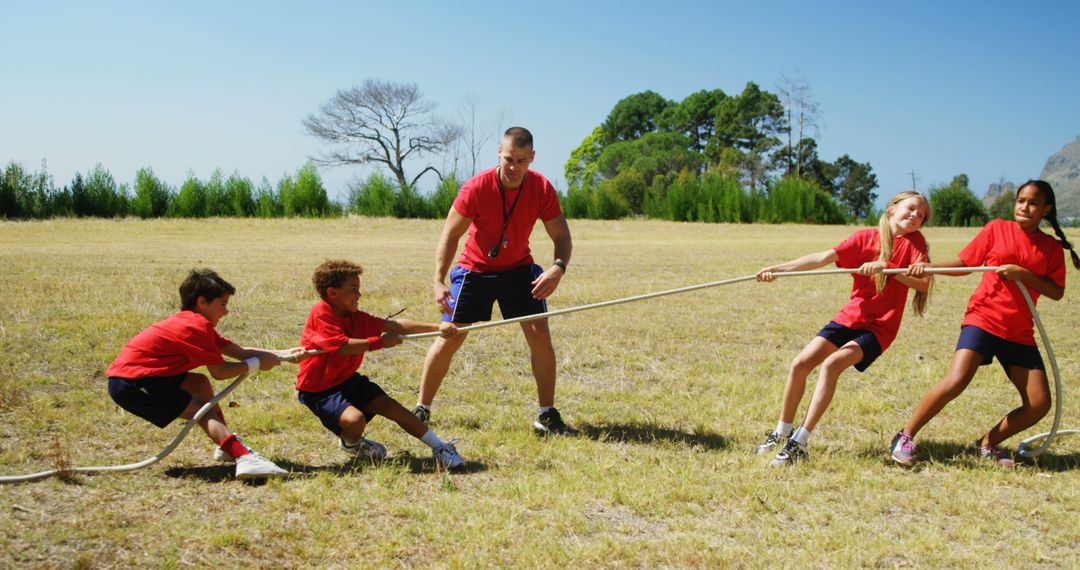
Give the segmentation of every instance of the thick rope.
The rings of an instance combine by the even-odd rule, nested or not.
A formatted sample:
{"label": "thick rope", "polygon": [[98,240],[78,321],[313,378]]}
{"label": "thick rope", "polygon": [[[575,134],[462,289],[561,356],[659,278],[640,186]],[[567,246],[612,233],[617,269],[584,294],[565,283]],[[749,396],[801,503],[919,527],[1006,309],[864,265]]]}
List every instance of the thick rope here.
{"label": "thick rope", "polygon": [[200,408],[167,446],[158,453],[140,462],[122,465],[112,466],[77,467],[61,468],[20,476],[6,476],[0,477],[0,484],[28,482],[47,478],[55,475],[75,473],[119,472],[136,470],[156,463],[173,452],[192,428],[198,425],[199,420],[212,410],[217,403],[234,390],[248,377],[249,373],[244,373]]}
{"label": "thick rope", "polygon": [[[49,470],[21,476],[0,476],[0,484],[36,481],[60,474],[77,473],[118,472],[136,470],[156,463],[171,453],[187,435],[190,430],[220,401],[239,386],[247,377],[249,373],[244,373],[205,404],[162,451],[140,462],[117,466],[75,467]],[[657,292],[537,314],[479,324],[460,328],[461,332],[541,319],[583,311],[737,283],[756,279],[756,274]],[[1066,433],[1080,433],[1080,430],[1058,430],[1062,408],[1062,389],[1058,366],[1043,325],[1033,302],[1025,287],[1020,287],[1038,328],[1050,361],[1055,380],[1056,396],[1055,415],[1051,431],[1023,440],[1018,447],[1017,453],[1030,458],[1037,457],[1048,448],[1055,435]],[[855,273],[853,269],[821,270],[781,272],[773,273],[774,277],[796,277]],[[941,268],[926,268],[925,273],[944,273],[997,271],[999,267],[979,266],[975,267]],[[401,339],[416,339],[439,336],[440,332],[402,335]],[[1028,443],[1044,438],[1043,444],[1032,452],[1023,449]],[[883,274],[899,274],[908,272],[906,268],[882,270]],[[295,360],[295,357],[281,357],[285,361]],[[309,354],[318,354],[325,351],[309,351]]]}

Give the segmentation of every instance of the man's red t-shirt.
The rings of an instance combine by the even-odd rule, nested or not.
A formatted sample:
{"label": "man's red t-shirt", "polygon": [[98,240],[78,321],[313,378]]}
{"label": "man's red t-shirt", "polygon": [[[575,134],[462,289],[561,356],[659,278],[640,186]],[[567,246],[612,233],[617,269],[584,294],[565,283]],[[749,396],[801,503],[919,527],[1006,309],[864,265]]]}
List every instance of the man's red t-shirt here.
{"label": "man's red t-shirt", "polygon": [[220,335],[203,315],[193,311],[185,310],[150,326],[127,342],[120,353],[107,369],[105,376],[132,379],[175,376],[205,365],[222,364],[224,360],[220,350],[233,343]]}
{"label": "man's red t-shirt", "polygon": [[[462,186],[453,204],[454,208],[463,216],[472,220],[467,240],[458,264],[473,272],[501,272],[532,264],[533,260],[529,246],[529,240],[537,219],[548,221],[562,215],[557,194],[551,183],[542,174],[529,170],[520,188],[505,190],[505,210],[498,177],[498,168],[492,168],[476,174]],[[517,202],[509,218],[505,238],[507,246],[503,248],[497,258],[492,259],[486,254],[498,243],[504,221],[504,212],[509,213],[516,198]]]}
{"label": "man's red t-shirt", "polygon": [[336,354],[336,351],[346,344],[350,338],[363,339],[380,335],[386,320],[361,311],[351,313],[345,316],[338,315],[326,301],[320,300],[311,309],[303,330],[300,341],[301,346],[307,349],[320,349],[328,352],[310,357],[300,362],[296,389],[305,392],[320,392],[334,387],[344,382],[358,370],[364,357],[364,353],[346,356]]}
{"label": "man's red t-shirt", "polygon": [[[1063,247],[1055,238],[1041,231],[1026,233],[1014,221],[994,220],[987,224],[960,253],[959,258],[967,266],[996,266],[1014,264],[1024,268],[1039,276],[1048,278],[1061,287],[1065,286],[1066,273]],[[982,273],[982,277],[967,307],[963,325],[974,325],[993,335],[1024,345],[1035,346],[1032,314],[1016,283],[1007,280],[996,273],[987,271]],[[1036,304],[1040,294],[1029,286],[1028,291]]]}
{"label": "man's red t-shirt", "polygon": [[[884,352],[895,339],[900,326],[909,288],[892,276],[888,276],[884,290],[878,294],[873,276],[852,274],[853,282],[850,302],[844,306],[833,320],[838,323],[853,329],[869,330],[874,335]],[[857,231],[833,249],[839,255],[835,265],[840,268],[858,268],[864,263],[877,260],[880,254],[878,229],[873,228]],[[927,259],[927,243],[919,231],[894,238],[892,254],[886,268],[905,268],[913,262]]]}

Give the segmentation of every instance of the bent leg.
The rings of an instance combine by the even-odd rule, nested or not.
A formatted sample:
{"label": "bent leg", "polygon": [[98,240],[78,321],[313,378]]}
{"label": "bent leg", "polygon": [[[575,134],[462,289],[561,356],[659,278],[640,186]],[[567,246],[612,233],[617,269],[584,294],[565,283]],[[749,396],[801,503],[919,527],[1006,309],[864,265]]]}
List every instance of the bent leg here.
{"label": "bent leg", "polygon": [[806,378],[813,368],[825,360],[828,356],[837,351],[837,347],[823,337],[815,336],[791,362],[783,397],[780,420],[788,424],[793,423],[798,407],[805,390]]}
{"label": "bent leg", "polygon": [[552,342],[547,318],[520,323],[531,353],[531,368],[537,387],[539,406],[544,407],[554,406],[556,381],[556,359]]}
{"label": "bent leg", "polygon": [[[181,414],[182,418],[190,420],[209,401],[214,398],[214,390],[208,378],[204,374],[189,373],[181,383],[180,388],[192,395],[192,400]],[[225,422],[220,406],[216,404],[212,410],[199,419],[199,425],[217,446],[232,433]]]}
{"label": "bent leg", "polygon": [[[469,333],[461,333],[449,338],[440,337],[435,340],[426,354],[422,372],[422,379],[418,398],[420,403],[426,406],[430,406],[440,386],[448,371],[453,357],[463,344]],[[463,327],[469,326],[469,324],[459,323],[458,326]]]}
{"label": "bent leg", "polygon": [[958,349],[955,353],[945,377],[924,394],[920,402],[905,425],[903,432],[909,436],[913,437],[952,400],[964,391],[977,371],[983,360],[983,355],[970,349]]}
{"label": "bent leg", "polygon": [[350,404],[342,413],[338,423],[341,429],[340,436],[347,444],[354,444],[362,438],[366,427],[367,421],[362,411]]}
{"label": "bent leg", "polygon": [[984,445],[997,445],[1012,436],[1038,423],[1049,411],[1051,407],[1051,398],[1048,381],[1045,371],[1012,366],[1008,370],[1009,379],[1017,389],[1021,398],[1021,406],[1011,411],[996,425],[985,434],[980,442]]}
{"label": "bent leg", "polygon": [[412,413],[397,401],[389,396],[383,395],[374,399],[363,409],[366,412],[383,416],[394,422],[415,438],[421,439],[429,428]]}
{"label": "bent leg", "polygon": [[820,368],[818,381],[811,399],[802,427],[808,431],[813,431],[830,404],[835,392],[837,380],[844,370],[860,362],[864,355],[861,347],[856,342],[851,341],[825,359]]}

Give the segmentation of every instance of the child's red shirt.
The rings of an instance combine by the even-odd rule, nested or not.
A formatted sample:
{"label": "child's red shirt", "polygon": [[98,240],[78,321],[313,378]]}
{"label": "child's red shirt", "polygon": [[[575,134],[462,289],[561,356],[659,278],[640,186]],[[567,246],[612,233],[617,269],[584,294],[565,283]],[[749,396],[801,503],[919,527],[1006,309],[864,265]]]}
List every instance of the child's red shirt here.
{"label": "child's red shirt", "polygon": [[359,311],[343,316],[338,315],[327,301],[321,300],[312,307],[301,335],[300,344],[307,349],[322,349],[328,353],[310,357],[300,362],[296,389],[307,392],[320,392],[334,387],[342,383],[358,370],[364,357],[364,353],[346,356],[336,354],[336,351],[346,344],[350,338],[363,339],[375,336],[380,336],[386,320]]}
{"label": "child's red shirt", "polygon": [[220,350],[232,343],[220,335],[203,315],[189,310],[184,310],[147,328],[129,341],[106,371],[106,376],[132,379],[175,376],[205,365],[221,364],[225,361]]}
{"label": "child's red shirt", "polygon": [[[897,335],[901,322],[909,288],[889,275],[884,290],[878,294],[873,276],[852,274],[853,280],[850,302],[840,310],[833,321],[853,329],[869,330],[875,336],[883,352],[891,345]],[[836,266],[840,268],[858,268],[864,263],[877,260],[880,254],[878,228],[868,228],[855,233],[834,248],[838,256]],[[927,243],[920,232],[914,232],[894,238],[892,254],[886,268],[905,268],[913,262],[927,259]]]}
{"label": "child's red shirt", "polygon": [[[1063,247],[1055,238],[1041,231],[1026,233],[1014,221],[994,220],[987,224],[960,253],[959,258],[967,266],[997,266],[1005,264],[1016,264],[1041,277],[1048,278],[1061,287],[1065,286],[1066,272]],[[981,280],[967,306],[963,325],[973,325],[1001,338],[1024,345],[1035,346],[1032,314],[1016,283],[1007,280],[994,272],[983,272]],[[1033,301],[1037,303],[1040,294],[1029,287],[1028,289]]]}

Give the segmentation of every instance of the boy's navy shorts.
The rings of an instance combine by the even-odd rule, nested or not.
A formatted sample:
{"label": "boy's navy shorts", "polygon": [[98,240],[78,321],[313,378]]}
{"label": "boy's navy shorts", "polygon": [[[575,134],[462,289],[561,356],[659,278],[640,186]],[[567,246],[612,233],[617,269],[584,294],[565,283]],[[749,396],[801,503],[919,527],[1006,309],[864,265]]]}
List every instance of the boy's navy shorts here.
{"label": "boy's navy shorts", "polygon": [[160,428],[164,428],[181,415],[193,398],[191,394],[181,389],[180,385],[186,377],[187,372],[175,376],[165,377],[149,377],[137,379],[127,379],[115,377],[109,377],[108,391],[111,397],[121,408],[154,424]]}
{"label": "boy's navy shorts", "polygon": [[338,435],[342,432],[339,423],[342,413],[351,405],[362,412],[366,421],[370,422],[374,415],[368,413],[365,409],[372,401],[381,396],[386,396],[385,391],[378,385],[372,382],[365,376],[355,373],[342,383],[330,389],[320,392],[312,392],[298,391],[298,400],[308,407],[320,420],[327,429]]}
{"label": "boy's navy shorts", "polygon": [[546,300],[539,300],[532,297],[533,281],[543,273],[543,269],[538,265],[525,266],[499,273],[478,273],[455,265],[450,274],[451,315],[442,315],[442,321],[468,324],[491,320],[493,303],[497,301],[504,319],[548,312]]}
{"label": "boy's navy shorts", "polygon": [[992,334],[976,326],[966,325],[961,328],[961,332],[957,342],[956,349],[968,349],[976,352],[984,356],[981,365],[989,365],[995,356],[1007,373],[1010,366],[1016,366],[1027,369],[1037,369],[1045,372],[1045,366],[1037,347],[1012,342]]}
{"label": "boy's navy shorts", "polygon": [[880,344],[872,332],[862,329],[853,329],[837,323],[831,320],[817,335],[825,339],[839,348],[853,340],[858,344],[864,354],[862,360],[854,365],[855,369],[862,373],[883,353]]}

